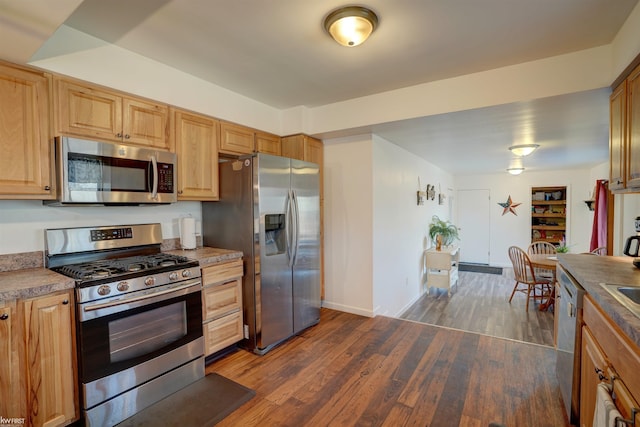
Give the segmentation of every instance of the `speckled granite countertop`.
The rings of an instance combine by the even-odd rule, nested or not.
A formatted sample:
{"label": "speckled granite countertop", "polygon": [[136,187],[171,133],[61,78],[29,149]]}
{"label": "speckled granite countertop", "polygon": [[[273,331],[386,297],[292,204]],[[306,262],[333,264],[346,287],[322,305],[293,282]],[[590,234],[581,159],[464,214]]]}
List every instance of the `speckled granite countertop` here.
{"label": "speckled granite countertop", "polygon": [[209,265],[231,260],[242,258],[243,253],[239,251],[215,248],[207,247],[202,247],[192,250],[186,250],[178,249],[176,250],[164,251],[170,254],[181,255],[199,261],[201,267],[205,267]]}
{"label": "speckled granite countertop", "polygon": [[6,300],[28,298],[40,296],[61,290],[70,289],[75,287],[75,281],[71,278],[54,272],[45,268],[30,268],[5,272],[0,272],[0,300]]}
{"label": "speckled granite countertop", "polygon": [[[71,278],[54,272],[42,267],[36,268],[24,268],[8,271],[0,272],[0,300],[20,299],[45,295],[56,291],[73,288],[75,287],[75,281]],[[198,260],[202,267],[209,265],[231,260],[242,258],[243,254],[239,251],[206,247],[202,247],[194,250],[169,250],[164,252],[185,256],[192,259]]]}
{"label": "speckled granite countertop", "polygon": [[561,264],[582,286],[591,297],[616,324],[620,327],[633,342],[640,346],[640,319],[614,298],[602,287],[599,283],[615,283],[634,286],[640,286],[640,269],[634,267],[631,257],[616,257],[570,254],[559,254],[558,259]]}

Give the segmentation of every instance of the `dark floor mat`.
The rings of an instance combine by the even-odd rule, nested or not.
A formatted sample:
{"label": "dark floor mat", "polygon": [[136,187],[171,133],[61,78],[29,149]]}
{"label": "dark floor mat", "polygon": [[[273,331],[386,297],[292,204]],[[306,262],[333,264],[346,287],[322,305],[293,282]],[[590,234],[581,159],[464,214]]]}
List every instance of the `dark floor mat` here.
{"label": "dark floor mat", "polygon": [[459,263],[459,271],[477,272],[482,273],[494,274],[501,275],[502,273],[502,267],[494,267],[482,264],[464,263]]}
{"label": "dark floor mat", "polygon": [[120,423],[117,427],[145,427],[172,426],[211,427],[256,395],[254,391],[232,381],[217,374],[213,373],[173,394]]}

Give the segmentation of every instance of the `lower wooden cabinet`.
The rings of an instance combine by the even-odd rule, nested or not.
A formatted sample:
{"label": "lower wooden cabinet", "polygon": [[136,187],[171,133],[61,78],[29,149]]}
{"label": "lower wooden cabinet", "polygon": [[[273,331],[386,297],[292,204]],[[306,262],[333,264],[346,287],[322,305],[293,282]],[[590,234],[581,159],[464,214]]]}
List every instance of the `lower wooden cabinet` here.
{"label": "lower wooden cabinet", "polygon": [[76,359],[74,333],[73,290],[30,299],[0,303],[0,384],[0,415],[6,418],[25,419],[21,424],[27,426],[65,426],[79,419]]}
{"label": "lower wooden cabinet", "polygon": [[208,356],[243,339],[242,294],[242,285],[243,267],[242,260],[239,259],[202,268],[203,292],[203,329],[205,341],[205,356]]}
{"label": "lower wooden cabinet", "polygon": [[[629,419],[632,415],[631,409],[640,407],[637,403],[640,399],[640,350],[599,307],[588,295],[584,298],[581,355],[580,390],[580,426],[591,427],[596,403],[596,392],[599,382],[605,382],[613,386],[614,403],[624,418]],[[636,426],[640,421],[640,413],[636,417]]]}

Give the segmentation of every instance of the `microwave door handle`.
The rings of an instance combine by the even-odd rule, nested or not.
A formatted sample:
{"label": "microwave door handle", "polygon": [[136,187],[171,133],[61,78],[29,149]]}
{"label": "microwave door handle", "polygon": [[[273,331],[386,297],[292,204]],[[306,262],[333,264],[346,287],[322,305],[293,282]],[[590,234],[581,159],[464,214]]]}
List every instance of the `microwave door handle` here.
{"label": "microwave door handle", "polygon": [[156,155],[155,154],[151,156],[152,170],[153,177],[152,190],[151,199],[156,200],[158,196],[157,197],[158,191],[158,168]]}

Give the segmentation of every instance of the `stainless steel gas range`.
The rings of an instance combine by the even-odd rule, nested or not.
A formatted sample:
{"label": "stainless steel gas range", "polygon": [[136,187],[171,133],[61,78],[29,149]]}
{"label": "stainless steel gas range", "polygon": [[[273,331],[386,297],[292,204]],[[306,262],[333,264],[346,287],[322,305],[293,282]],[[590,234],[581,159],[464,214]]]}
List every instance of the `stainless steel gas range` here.
{"label": "stainless steel gas range", "polygon": [[77,341],[82,412],[86,426],[112,426],[204,376],[204,342],[202,329],[201,276],[198,262],[184,257],[161,253],[162,234],[160,223],[117,226],[50,229],[45,231],[47,268],[76,279],[76,301]]}

